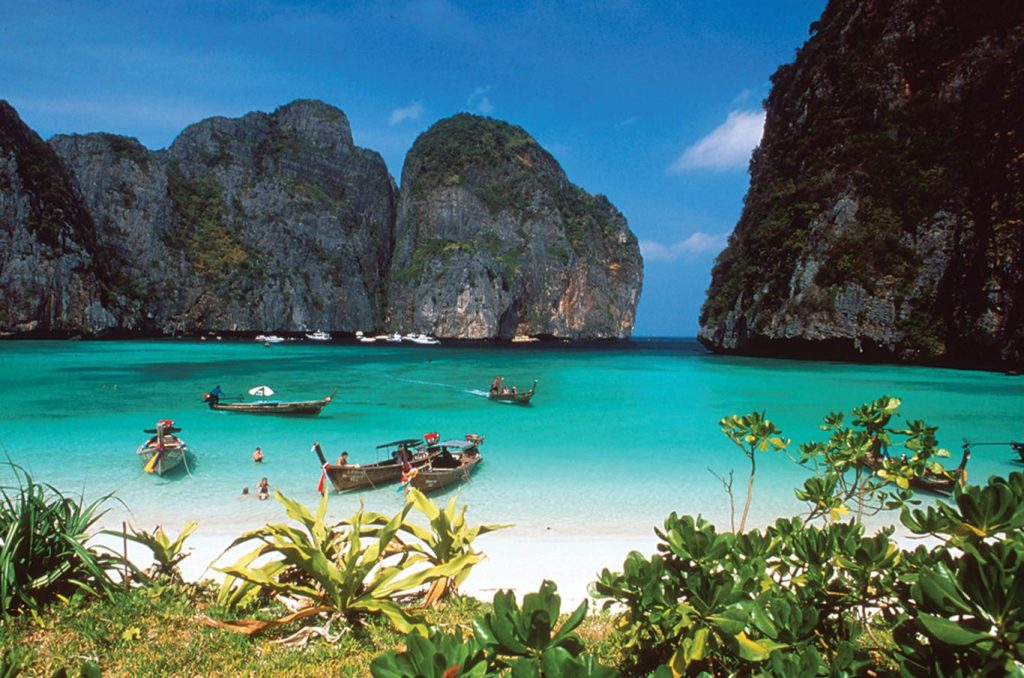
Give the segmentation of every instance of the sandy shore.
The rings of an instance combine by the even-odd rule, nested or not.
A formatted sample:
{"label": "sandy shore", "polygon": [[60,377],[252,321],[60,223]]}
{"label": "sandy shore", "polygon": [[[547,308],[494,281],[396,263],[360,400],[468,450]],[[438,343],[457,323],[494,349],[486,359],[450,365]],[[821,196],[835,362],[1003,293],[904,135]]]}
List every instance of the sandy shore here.
{"label": "sandy shore", "polygon": [[[633,549],[649,555],[655,551],[656,539],[652,533],[649,537],[632,539],[581,536],[576,538],[530,537],[515,534],[513,529],[484,535],[475,542],[476,547],[485,554],[485,559],[475,567],[463,586],[463,592],[488,602],[499,589],[513,590],[520,601],[524,594],[536,591],[544,579],[554,581],[562,598],[563,611],[573,608],[588,597],[588,588],[602,569],[620,570],[628,553]],[[207,578],[220,581],[223,575],[210,566],[216,561],[222,566],[233,562],[252,546],[234,549],[221,557],[225,549],[241,533],[225,534],[204,533],[201,528],[186,541],[186,549],[191,553],[181,564],[182,575],[190,582]],[[147,548],[128,542],[128,557],[137,564],[148,566],[152,560]],[[96,537],[97,542],[120,553],[124,547],[121,538],[110,536]],[[172,529],[170,534],[177,536],[177,530]]]}
{"label": "sandy shore", "polygon": [[[475,542],[477,549],[485,554],[485,559],[474,568],[462,588],[462,592],[489,603],[498,590],[512,590],[520,601],[525,593],[536,592],[544,579],[554,581],[562,598],[562,612],[572,610],[583,600],[591,600],[591,610],[596,607],[589,595],[589,586],[604,568],[619,572],[629,551],[636,550],[648,557],[656,551],[657,539],[652,531],[649,536],[632,538],[612,537],[598,535],[562,536],[538,536],[519,534],[513,528],[484,535]],[[226,549],[243,530],[233,533],[204,533],[201,528],[186,541],[186,548],[190,554],[181,564],[182,575],[189,581],[212,579],[219,582],[224,576],[214,568],[230,564],[253,547],[251,543],[224,553]],[[928,546],[937,543],[934,539],[911,538],[904,529],[898,529],[893,540],[903,549],[911,550],[922,544]],[[132,561],[144,567],[152,563],[151,555],[147,548],[128,542],[128,556]],[[120,537],[102,535],[95,538],[96,542],[121,553],[125,545]],[[171,534],[176,536],[179,530],[171,528]]]}

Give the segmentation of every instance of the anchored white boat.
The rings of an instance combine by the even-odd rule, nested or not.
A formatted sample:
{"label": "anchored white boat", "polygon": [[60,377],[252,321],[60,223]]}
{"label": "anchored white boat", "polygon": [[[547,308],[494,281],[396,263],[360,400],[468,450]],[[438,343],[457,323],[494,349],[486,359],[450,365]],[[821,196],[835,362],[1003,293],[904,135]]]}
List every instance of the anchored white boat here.
{"label": "anchored white boat", "polygon": [[306,338],[311,340],[318,341],[329,341],[333,338],[330,334],[325,332],[321,330],[317,330],[316,332],[310,333],[305,334]]}
{"label": "anchored white boat", "polygon": [[408,335],[402,338],[422,345],[436,345],[441,342],[437,339],[429,335],[420,333],[416,334]]}

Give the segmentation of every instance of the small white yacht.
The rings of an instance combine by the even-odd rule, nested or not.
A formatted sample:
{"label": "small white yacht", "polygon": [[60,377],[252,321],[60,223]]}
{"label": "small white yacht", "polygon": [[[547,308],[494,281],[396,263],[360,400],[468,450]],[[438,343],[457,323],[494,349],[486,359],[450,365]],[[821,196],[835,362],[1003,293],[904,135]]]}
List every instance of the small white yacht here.
{"label": "small white yacht", "polygon": [[317,330],[316,332],[305,334],[306,338],[311,340],[318,341],[329,341],[333,338],[330,334],[325,332],[321,330]]}
{"label": "small white yacht", "polygon": [[434,337],[420,333],[419,334],[415,334],[404,337],[406,339],[415,343],[423,345],[436,345],[440,343],[440,341]]}

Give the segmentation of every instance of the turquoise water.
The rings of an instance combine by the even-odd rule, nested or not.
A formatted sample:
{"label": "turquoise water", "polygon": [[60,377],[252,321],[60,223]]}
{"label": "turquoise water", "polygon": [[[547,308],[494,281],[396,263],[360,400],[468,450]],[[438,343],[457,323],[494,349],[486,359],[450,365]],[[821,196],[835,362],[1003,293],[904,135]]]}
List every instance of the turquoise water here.
{"label": "turquoise water", "polygon": [[[121,342],[0,342],[0,452],[63,491],[93,497],[114,490],[128,509],[114,505],[108,523],[128,518],[141,526],[177,526],[194,517],[206,532],[231,533],[284,515],[278,504],[239,496],[265,475],[273,488],[311,504],[317,501],[318,462],[309,447],[317,439],[332,461],[345,448],[354,463],[375,461],[375,444],[437,430],[443,438],[485,434],[484,463],[470,482],[447,494],[469,504],[472,521],[514,523],[519,535],[646,537],[670,511],[702,515],[728,526],[728,499],[708,468],[721,475],[735,468],[738,502],[746,480],[746,458],[720,433],[717,422],[724,415],[763,409],[796,444],[821,435],[816,426],[828,410],[850,408],[886,393],[904,398],[903,415],[939,426],[939,440],[958,460],[960,441],[1022,439],[1024,379],[991,373],[922,368],[736,358],[707,355],[692,341],[634,342],[609,346],[459,346],[329,345],[291,342],[267,348],[255,342],[166,340]],[[316,418],[261,417],[209,411],[200,396],[218,383],[228,395],[269,383],[283,400],[321,398],[337,386],[337,399]],[[752,517],[756,525],[802,509],[791,493],[806,472],[779,454],[759,461]],[[134,451],[159,418],[173,418],[195,455],[186,470],[164,478],[145,475]],[[392,512],[402,506],[403,496],[392,487],[331,497],[331,514],[346,517],[363,502],[369,509]],[[979,447],[970,464],[971,480],[1023,469],[1006,447]],[[521,388],[540,380],[532,407],[492,404],[483,394],[498,373]],[[258,444],[267,460],[258,467],[249,457]],[[10,469],[1,469],[0,480],[9,481]]]}

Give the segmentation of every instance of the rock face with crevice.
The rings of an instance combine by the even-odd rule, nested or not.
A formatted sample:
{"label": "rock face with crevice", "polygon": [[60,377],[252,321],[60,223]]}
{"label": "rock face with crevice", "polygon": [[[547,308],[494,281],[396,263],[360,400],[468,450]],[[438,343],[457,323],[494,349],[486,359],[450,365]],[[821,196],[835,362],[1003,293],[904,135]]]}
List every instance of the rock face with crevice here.
{"label": "rock face with crevice", "polygon": [[984,11],[956,0],[832,0],[793,63],[780,68],[773,77],[763,138],[751,161],[751,183],[741,218],[717,263],[702,312],[699,339],[715,351],[764,355],[938,362],[957,366],[1014,369],[1024,366],[1024,103],[1024,4],[1012,2],[987,3]]}
{"label": "rock face with crevice", "polygon": [[508,339],[520,334],[577,339],[629,337],[642,284],[642,263],[637,241],[620,212],[603,196],[592,196],[571,183],[555,159],[521,128],[489,118],[460,114],[438,122],[416,140],[406,159],[403,170],[389,289],[388,327],[394,330],[423,332],[443,337]]}

